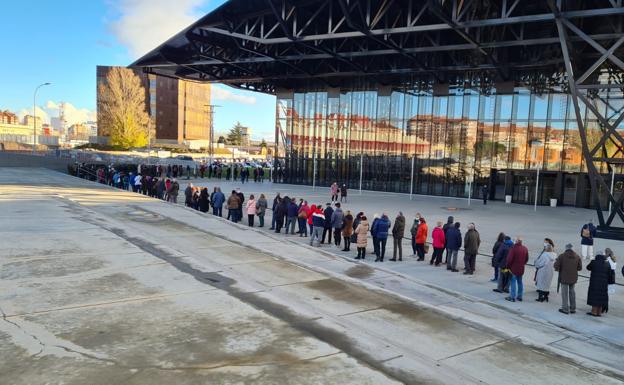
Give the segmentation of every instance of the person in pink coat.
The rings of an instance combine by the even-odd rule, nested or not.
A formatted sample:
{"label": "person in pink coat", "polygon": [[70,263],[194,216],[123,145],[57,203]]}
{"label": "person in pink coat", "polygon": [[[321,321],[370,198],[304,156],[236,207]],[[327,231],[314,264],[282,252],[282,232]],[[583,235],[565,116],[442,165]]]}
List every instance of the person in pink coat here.
{"label": "person in pink coat", "polygon": [[330,189],[331,197],[331,202],[333,203],[334,201],[338,202],[338,192],[339,188],[336,182],[335,182],[331,185]]}
{"label": "person in pink coat", "polygon": [[255,226],[254,225],[254,220],[256,213],[257,206],[256,205],[256,201],[254,196],[252,193],[249,198],[246,205],[246,209],[248,217],[248,225],[251,227]]}
{"label": "person in pink coat", "polygon": [[445,235],[441,221],[438,221],[437,224],[432,233],[432,245],[434,250],[430,262],[432,266],[435,261],[435,266],[439,266],[442,261],[442,257],[445,246]]}

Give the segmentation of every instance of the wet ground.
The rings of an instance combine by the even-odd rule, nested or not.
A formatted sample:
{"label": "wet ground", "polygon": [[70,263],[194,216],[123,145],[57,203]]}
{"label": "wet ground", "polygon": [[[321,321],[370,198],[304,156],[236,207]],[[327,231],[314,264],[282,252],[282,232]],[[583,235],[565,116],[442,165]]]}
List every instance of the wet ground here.
{"label": "wet ground", "polygon": [[[177,206],[111,189],[50,171],[0,168],[1,253],[0,257],[0,384],[398,384],[620,384],[624,378],[618,368],[595,362],[547,344],[535,343],[531,335],[515,334],[457,312],[443,311],[418,297],[430,295],[430,288],[384,271],[262,232],[236,225]],[[449,293],[433,295],[441,304],[453,302]],[[493,309],[488,317],[507,317],[508,309]],[[535,324],[535,334],[551,332],[542,325]],[[375,284],[379,281],[396,286],[390,290]]]}

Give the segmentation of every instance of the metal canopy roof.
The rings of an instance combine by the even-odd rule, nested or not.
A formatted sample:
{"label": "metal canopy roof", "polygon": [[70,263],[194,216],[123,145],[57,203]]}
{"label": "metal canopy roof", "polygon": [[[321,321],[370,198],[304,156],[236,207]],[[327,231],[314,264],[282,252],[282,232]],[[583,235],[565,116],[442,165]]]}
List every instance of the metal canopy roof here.
{"label": "metal canopy roof", "polygon": [[[600,67],[610,66],[622,72],[623,14],[622,0],[279,0],[230,0],[132,64],[152,73],[200,81],[225,83],[233,86],[270,93],[282,88],[338,87],[352,85],[362,80],[377,84],[399,84],[404,81],[421,82],[425,87],[433,83],[467,84],[481,87],[498,82],[516,82],[533,86],[563,82],[566,71],[561,38],[556,21],[560,20],[569,32],[567,42],[577,72],[585,73],[598,62]],[[590,71],[592,83],[596,83],[596,71]],[[603,56],[611,60],[599,60]]]}

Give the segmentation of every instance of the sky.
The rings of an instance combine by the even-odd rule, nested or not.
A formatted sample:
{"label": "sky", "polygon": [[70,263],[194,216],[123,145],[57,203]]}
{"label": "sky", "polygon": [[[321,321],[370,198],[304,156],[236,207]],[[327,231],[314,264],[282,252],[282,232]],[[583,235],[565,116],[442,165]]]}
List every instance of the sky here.
{"label": "sky", "polygon": [[[39,89],[37,96],[37,114],[47,121],[58,114],[58,103],[66,102],[65,114],[69,124],[95,119],[96,101],[96,65],[128,65],[225,1],[219,0],[32,0],[3,2],[0,26],[0,110],[6,109],[23,115],[32,113],[34,89],[40,84],[47,82],[53,83]],[[214,85],[212,93],[213,104],[223,106],[215,111],[215,132],[227,132],[237,121],[252,128],[252,138],[274,140],[275,98],[269,95],[238,90],[224,85]]]}

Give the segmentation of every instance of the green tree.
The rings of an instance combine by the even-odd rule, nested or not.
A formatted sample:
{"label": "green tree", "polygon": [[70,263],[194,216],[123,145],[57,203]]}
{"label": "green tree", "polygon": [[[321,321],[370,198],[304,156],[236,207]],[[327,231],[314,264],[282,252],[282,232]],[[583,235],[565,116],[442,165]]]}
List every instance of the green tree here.
{"label": "green tree", "polygon": [[110,137],[110,144],[124,148],[137,147],[145,147],[148,143],[149,116],[146,111],[145,96],[145,90],[141,83],[140,78],[130,69],[119,67],[113,67],[107,76],[105,83],[100,85],[98,91],[100,97],[99,120],[104,134]]}
{"label": "green tree", "polygon": [[267,144],[265,140],[266,139],[262,139],[262,141],[260,145],[261,148],[265,149],[267,148]]}
{"label": "green tree", "polygon": [[227,144],[226,138],[223,136],[219,136],[218,141],[217,143],[222,144]]}
{"label": "green tree", "polygon": [[244,133],[244,126],[241,125],[238,121],[232,128],[228,134],[227,137],[227,143],[231,144],[232,145],[242,145]]}

